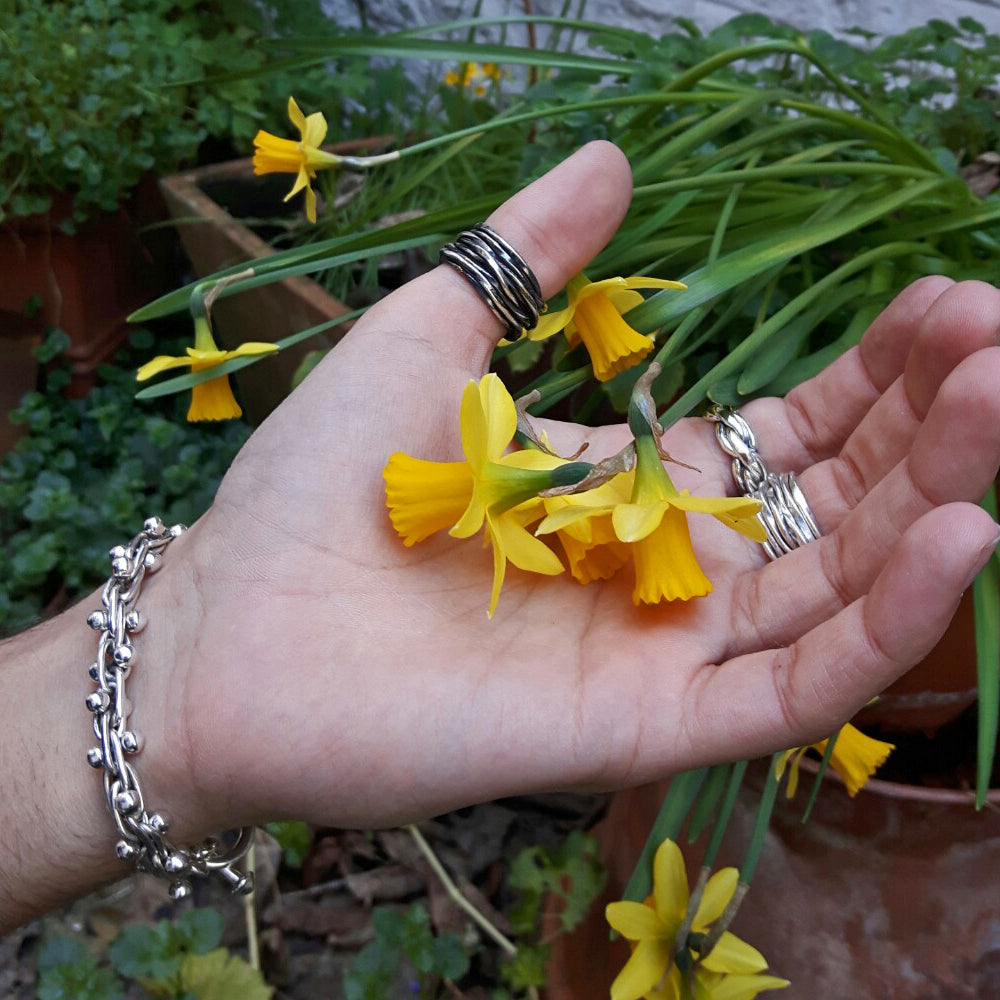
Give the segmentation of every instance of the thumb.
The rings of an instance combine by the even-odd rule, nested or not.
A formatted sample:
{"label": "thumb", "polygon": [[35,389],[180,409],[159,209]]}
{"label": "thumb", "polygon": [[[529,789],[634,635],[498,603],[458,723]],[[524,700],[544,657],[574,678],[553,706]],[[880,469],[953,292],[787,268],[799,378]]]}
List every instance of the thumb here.
{"label": "thumb", "polygon": [[[610,241],[629,207],[632,189],[630,168],[624,154],[609,141],[594,141],[585,146],[501,205],[486,221],[517,250],[536,276],[545,299],[556,293]],[[450,266],[441,266],[402,287],[373,308],[347,339],[391,333],[389,349],[392,363],[406,368],[409,380],[441,388],[443,354],[461,381],[484,374],[494,347],[506,329],[479,296],[470,282]]]}

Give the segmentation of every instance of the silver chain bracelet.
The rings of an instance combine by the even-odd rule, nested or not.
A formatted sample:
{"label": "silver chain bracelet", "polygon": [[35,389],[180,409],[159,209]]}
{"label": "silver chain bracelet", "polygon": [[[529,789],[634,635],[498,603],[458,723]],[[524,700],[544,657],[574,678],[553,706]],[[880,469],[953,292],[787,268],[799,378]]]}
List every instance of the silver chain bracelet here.
{"label": "silver chain bracelet", "polygon": [[253,844],[253,827],[240,828],[234,844],[225,849],[215,840],[207,840],[200,848],[179,848],[167,842],[168,819],[161,813],[147,811],[134,769],[125,758],[140,752],[140,738],[127,727],[130,706],[125,696],[125,684],[135,660],[131,636],[139,631],[144,623],[135,605],[145,576],[159,568],[162,550],[186,529],[182,524],[167,528],[157,516],[145,520],[142,531],[127,544],[110,549],[111,575],[102,592],[103,610],[92,611],[87,620],[91,628],[100,633],[96,661],[90,666],[90,677],[98,686],[86,699],[86,706],[93,714],[93,729],[100,743],[87,752],[87,761],[94,769],[103,769],[103,788],[107,807],[120,836],[115,849],[120,860],[135,863],[136,868],[171,880],[169,892],[175,901],[191,895],[191,877],[218,877],[233,893],[248,894],[253,888],[253,873],[240,871],[237,865]]}
{"label": "silver chain bracelet", "polygon": [[770,559],[774,560],[796,548],[821,538],[821,534],[807,501],[792,473],[777,474],[769,472],[757,448],[756,436],[747,421],[733,408],[715,404],[704,417],[715,424],[715,434],[722,449],[732,457],[732,474],[739,488],[746,496],[761,501],[761,509],[757,516],[768,537],[763,546]]}

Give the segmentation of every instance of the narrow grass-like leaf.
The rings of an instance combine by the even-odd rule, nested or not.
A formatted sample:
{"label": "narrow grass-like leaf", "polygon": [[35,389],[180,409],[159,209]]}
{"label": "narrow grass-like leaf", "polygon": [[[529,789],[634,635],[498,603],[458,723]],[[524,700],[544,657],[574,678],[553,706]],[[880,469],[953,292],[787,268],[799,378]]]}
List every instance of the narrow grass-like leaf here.
{"label": "narrow grass-like leaf", "polygon": [[808,821],[818,797],[819,791],[833,754],[836,743],[839,737],[839,730],[828,738],[826,747],[820,764],[814,778],[808,802],[801,819],[803,825]]}
{"label": "narrow grass-like leaf", "polygon": [[762,793],[754,828],[740,869],[739,880],[741,884],[749,886],[753,879],[775,802],[779,781],[777,774],[777,763],[781,753],[776,753],[769,760],[766,782]]}
{"label": "narrow grass-like leaf", "polygon": [[[990,558],[974,582],[973,593],[975,621],[978,692],[978,715],[976,808],[981,809],[985,804],[990,784],[996,750],[1000,701],[1000,564],[995,556]],[[998,514],[995,485],[991,486],[982,505],[996,522]]]}
{"label": "narrow grass-like leaf", "polygon": [[652,862],[657,849],[665,839],[675,840],[707,776],[708,768],[701,768],[676,775],[671,781],[668,790],[633,873],[627,884],[622,899],[641,903],[650,892],[652,887]]}
{"label": "narrow grass-like leaf", "polygon": [[702,866],[709,869],[713,866],[726,830],[748,766],[748,761],[738,761],[733,765],[724,799],[716,819],[711,838],[702,861]]}
{"label": "narrow grass-like leaf", "polygon": [[[701,400],[709,387],[741,370],[744,365],[769,338],[799,311],[850,274],[862,270],[877,260],[927,250],[922,244],[885,244],[859,256],[830,274],[794,299],[751,334],[680,397],[659,419],[665,428],[684,415]],[[638,306],[629,313],[631,325],[633,314],[649,305]],[[679,297],[690,293],[678,293]]]}
{"label": "narrow grass-like leaf", "polygon": [[691,815],[687,835],[688,842],[693,843],[697,840],[711,819],[727,787],[731,769],[731,764],[719,764],[711,768],[700,792]]}

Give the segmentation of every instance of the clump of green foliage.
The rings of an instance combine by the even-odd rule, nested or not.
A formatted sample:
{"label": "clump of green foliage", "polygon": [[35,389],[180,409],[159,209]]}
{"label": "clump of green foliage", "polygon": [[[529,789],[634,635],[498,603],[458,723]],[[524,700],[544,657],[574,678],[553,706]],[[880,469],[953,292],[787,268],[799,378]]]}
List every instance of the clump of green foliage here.
{"label": "clump of green foliage", "polygon": [[[435,935],[426,906],[416,902],[406,910],[378,907],[373,914],[375,939],[360,952],[344,979],[345,1000],[383,1000],[401,978],[408,978],[411,991],[422,1000],[432,1000],[457,995],[456,991],[484,981],[492,985],[491,1000],[517,1000],[534,995],[546,982],[545,968],[553,938],[574,929],[585,917],[591,904],[604,887],[606,874],[597,857],[598,847],[596,839],[576,830],[553,852],[539,845],[525,848],[514,857],[507,870],[505,892],[513,902],[506,912],[517,953],[497,957],[497,948],[473,931],[462,936],[453,932]],[[543,905],[550,903],[557,925],[543,933]]]}
{"label": "clump of green foliage", "polygon": [[189,911],[174,920],[163,920],[154,925],[130,924],[121,930],[104,955],[94,954],[80,938],[53,935],[43,940],[38,959],[38,1000],[124,1000],[126,984],[136,983],[147,996],[187,1000],[194,997],[210,997],[214,1000],[269,1000],[272,994],[259,973],[240,957],[220,946],[225,918],[215,910],[204,908]]}
{"label": "clump of green foliage", "polygon": [[0,220],[42,212],[51,206],[53,193],[64,192],[72,197],[72,211],[63,223],[69,227],[97,212],[116,208],[145,172],[167,173],[193,161],[205,140],[218,140],[224,155],[231,155],[230,141],[245,148],[260,124],[282,113],[292,82],[301,98],[308,99],[317,93],[321,70],[261,78],[226,79],[226,74],[251,71],[265,60],[257,41],[278,31],[315,34],[331,28],[316,0],[259,4],[246,0],[56,0],[44,3],[15,0],[0,30]]}
{"label": "clump of green foliage", "polygon": [[41,390],[26,394],[10,418],[25,431],[0,468],[0,634],[18,631],[33,623],[57,594],[67,602],[98,586],[107,575],[107,550],[153,513],[170,523],[192,523],[210,505],[219,482],[251,430],[241,421],[218,426],[185,423],[185,400],[175,397],[152,404],[136,402],[133,358],[147,358],[155,339],[147,330],[135,331],[119,364],[100,367],[100,383],[83,399],[66,399],[62,393],[70,378],[69,366],[60,356],[69,343],[65,333],[53,330],[35,353],[48,367]]}

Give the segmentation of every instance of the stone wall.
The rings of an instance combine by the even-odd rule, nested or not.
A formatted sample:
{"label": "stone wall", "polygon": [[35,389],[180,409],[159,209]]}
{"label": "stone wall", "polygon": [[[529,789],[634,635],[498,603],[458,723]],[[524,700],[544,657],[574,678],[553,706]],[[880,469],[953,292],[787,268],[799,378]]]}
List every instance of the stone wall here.
{"label": "stone wall", "polygon": [[[822,28],[833,33],[855,25],[879,33],[897,33],[936,17],[953,21],[963,16],[972,16],[994,33],[1000,33],[1000,0],[825,0],[670,0],[588,0],[584,16],[589,20],[635,27],[658,36],[668,28],[670,16],[685,16],[707,30],[740,13],[760,11],[775,19],[806,29]],[[332,16],[345,25],[357,25],[359,4],[364,6],[370,26],[379,30],[396,30],[470,15],[475,5],[468,0],[326,0],[326,5]],[[510,0],[485,0],[481,10],[485,17],[521,12],[521,4]],[[534,0],[533,9],[537,14],[558,14],[562,7],[562,0]]]}

